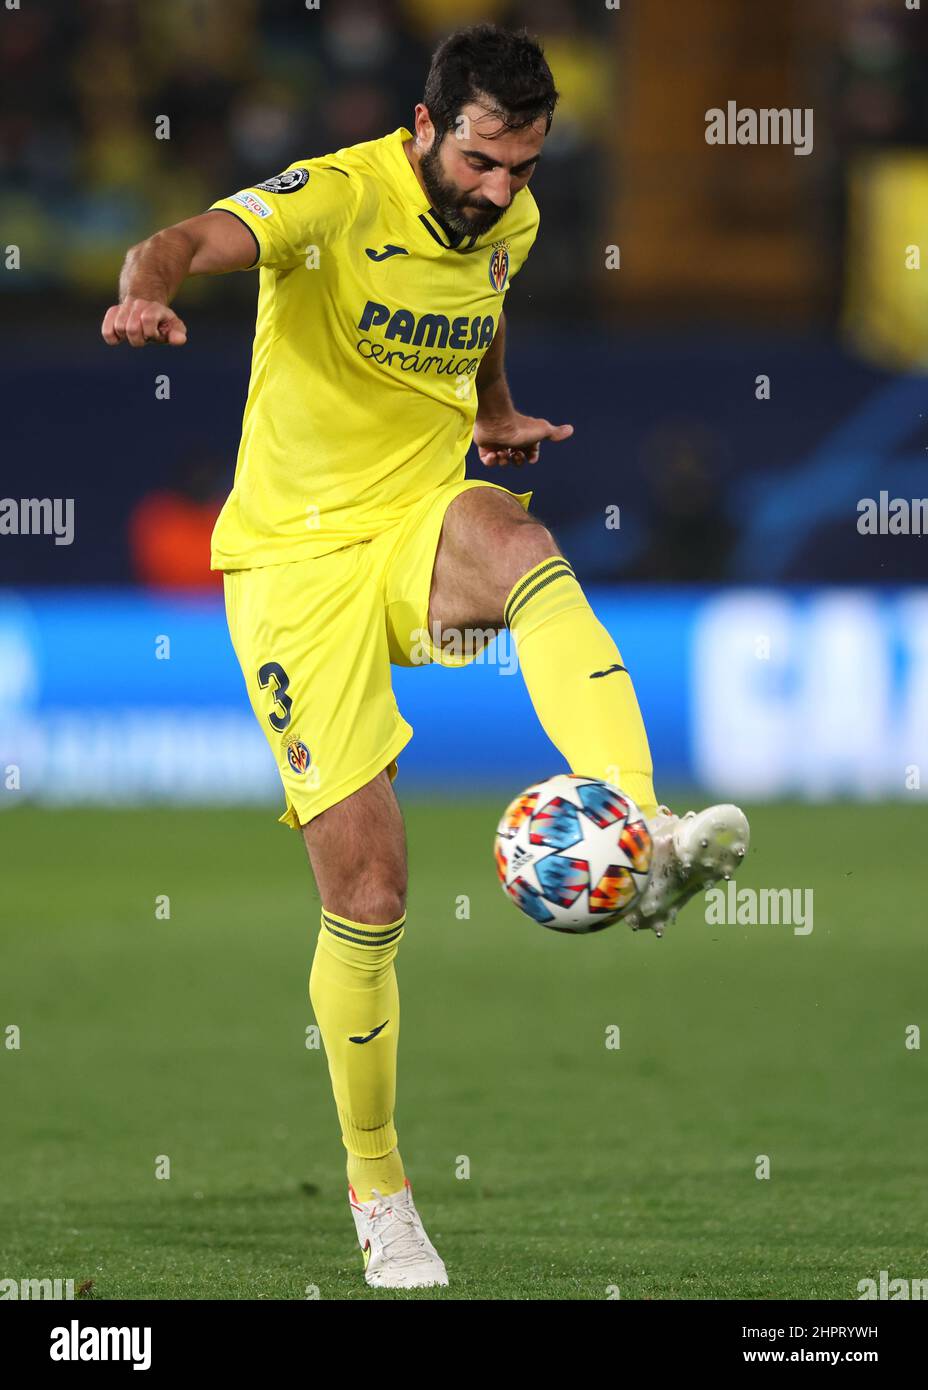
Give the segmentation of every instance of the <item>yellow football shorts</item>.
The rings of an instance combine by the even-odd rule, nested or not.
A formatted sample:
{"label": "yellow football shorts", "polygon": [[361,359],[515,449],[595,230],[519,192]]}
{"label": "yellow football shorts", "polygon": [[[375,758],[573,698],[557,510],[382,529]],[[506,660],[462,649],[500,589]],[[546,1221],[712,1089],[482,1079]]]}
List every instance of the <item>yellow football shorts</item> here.
{"label": "yellow football shorts", "polygon": [[[460,666],[472,661],[480,648],[465,652],[434,645],[429,629],[428,610],[433,567],[445,511],[455,497],[472,487],[498,487],[475,479],[442,486],[412,507],[403,521],[374,538],[319,557],[224,573],[224,591],[229,629],[254,712],[271,746],[285,790],[287,808],[280,821],[297,829],[374,778],[385,768],[395,777],[397,757],[414,732],[398,711],[392,688],[390,666],[432,662]],[[531,494],[514,494],[527,510]]]}

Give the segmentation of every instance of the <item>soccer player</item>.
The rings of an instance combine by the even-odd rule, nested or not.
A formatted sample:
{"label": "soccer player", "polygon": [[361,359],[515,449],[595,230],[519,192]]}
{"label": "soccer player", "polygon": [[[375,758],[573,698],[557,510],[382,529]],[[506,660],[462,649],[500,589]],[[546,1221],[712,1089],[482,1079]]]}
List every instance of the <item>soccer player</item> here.
{"label": "soccer player", "polygon": [[739,809],[726,805],[678,818],[656,802],[648,743],[629,672],[548,529],[527,513],[528,499],[488,481],[465,481],[465,456],[473,438],[483,465],[536,463],[542,442],[563,445],[574,429],[517,411],[504,374],[504,295],[534,242],[540,214],[528,186],[551,125],[558,94],[541,48],[528,37],[483,24],[451,34],[435,52],[413,127],[292,166],[131,248],[122,269],[119,304],[107,310],[101,331],[107,344],[185,343],[186,326],[169,306],[188,275],[261,268],[252,369],[234,485],[212,535],[212,567],[223,571],[229,627],[254,710],[274,752],[286,794],[285,823],[302,832],[321,898],[322,920],[310,977],[310,996],[324,1042],[347,1161],[348,1191],[369,1285],[412,1288],[448,1283],[445,1267],[424,1231],[401,1160],[394,1123],[399,1007],[394,961],[405,928],[406,852],[401,814],[392,787],[399,754],[412,734],[393,700],[390,667],[423,659],[459,666],[478,654],[435,641],[442,632],[511,629],[528,691],[542,725],[572,771],[617,783],[642,808],[655,843],[651,878],[629,924],[661,933],[683,901],[734,868],[747,847],[748,825]]}

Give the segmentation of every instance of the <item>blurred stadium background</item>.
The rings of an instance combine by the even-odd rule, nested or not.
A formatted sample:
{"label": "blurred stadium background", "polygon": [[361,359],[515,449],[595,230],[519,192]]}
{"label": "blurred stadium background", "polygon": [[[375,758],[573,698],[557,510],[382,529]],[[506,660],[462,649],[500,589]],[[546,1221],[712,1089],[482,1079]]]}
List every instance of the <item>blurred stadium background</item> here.
{"label": "blurred stadium background", "polygon": [[[192,339],[181,354],[108,352],[97,331],[128,245],[281,166],[408,124],[436,36],[470,17],[522,23],[543,37],[563,98],[534,188],[544,217],[537,247],[509,298],[511,378],[518,403],[576,424],[576,442],[547,452],[531,477],[537,511],[553,525],[633,664],[662,778],[742,795],[910,795],[905,769],[927,753],[924,709],[928,624],[923,599],[905,586],[921,574],[919,537],[857,533],[858,499],[924,492],[928,278],[905,263],[928,218],[928,93],[924,18],[889,0],[779,4],[758,17],[740,0],[705,0],[685,16],[668,0],[617,10],[556,0],[339,0],[312,12],[296,0],[164,0],[156,6],[85,0],[68,7],[35,3],[3,16],[1,162],[4,245],[20,247],[19,267],[2,273],[5,492],[75,499],[74,543],[4,535],[0,552],[0,758],[28,769],[18,796],[53,800],[252,799],[275,795],[275,775],[248,709],[223,625],[219,579],[207,571],[208,531],[231,480],[247,377],[256,277],[246,274],[192,283],[181,296]],[[466,781],[513,787],[551,762],[519,686],[491,667],[451,679],[434,672],[398,673],[398,700],[419,735],[403,759],[403,786],[459,779],[463,765],[441,735],[449,710],[470,744]],[[705,144],[705,111],[731,100],[742,106],[814,108],[814,149]],[[101,680],[97,658],[117,643],[120,657]],[[171,661],[155,661],[156,635],[172,635]],[[170,373],[170,400],[156,399],[155,375]],[[505,716],[487,738],[486,702]],[[156,118],[170,116],[170,139],[155,139]],[[756,397],[759,376],[769,376],[769,400]]]}

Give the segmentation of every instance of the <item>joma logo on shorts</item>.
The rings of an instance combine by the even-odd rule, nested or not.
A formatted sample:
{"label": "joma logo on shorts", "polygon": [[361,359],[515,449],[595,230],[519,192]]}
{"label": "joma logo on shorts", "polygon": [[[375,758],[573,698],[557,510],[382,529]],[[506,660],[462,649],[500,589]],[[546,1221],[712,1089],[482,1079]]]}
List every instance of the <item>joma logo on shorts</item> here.
{"label": "joma logo on shorts", "polygon": [[450,319],[446,315],[429,313],[418,317],[410,310],[401,308],[391,311],[387,305],[368,300],[358,323],[358,328],[365,333],[372,328],[383,328],[383,337],[418,346],[463,349],[486,348],[492,342],[495,331],[495,321],[492,315],[469,317],[463,316]]}

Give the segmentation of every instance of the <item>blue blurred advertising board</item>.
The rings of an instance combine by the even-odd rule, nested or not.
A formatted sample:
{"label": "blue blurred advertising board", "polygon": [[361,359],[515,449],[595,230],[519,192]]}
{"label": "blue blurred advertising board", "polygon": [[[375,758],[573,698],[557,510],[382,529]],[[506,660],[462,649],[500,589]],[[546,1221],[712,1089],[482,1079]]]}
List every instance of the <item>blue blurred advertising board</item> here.
{"label": "blue blurred advertising board", "polygon": [[[590,591],[590,600],[616,639],[634,679],[651,740],[658,785],[698,784],[720,798],[906,798],[920,795],[921,769],[928,767],[928,595],[917,589],[721,589],[625,587]],[[42,589],[0,593],[0,805],[9,807],[27,800],[51,804],[245,803],[281,800],[272,754],[252,714],[226,629],[221,597]],[[564,766],[535,719],[506,633],[476,664],[461,670],[430,666],[394,669],[398,707],[416,732],[400,760],[399,791],[462,794],[491,790],[505,795]]]}

